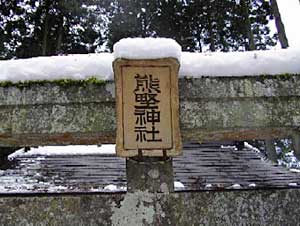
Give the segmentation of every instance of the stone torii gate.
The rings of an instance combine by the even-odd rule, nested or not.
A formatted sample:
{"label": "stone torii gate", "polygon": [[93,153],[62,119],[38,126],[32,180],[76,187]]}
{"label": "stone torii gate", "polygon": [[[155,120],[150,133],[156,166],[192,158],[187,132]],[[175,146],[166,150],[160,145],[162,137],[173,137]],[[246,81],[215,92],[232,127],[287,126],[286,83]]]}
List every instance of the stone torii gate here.
{"label": "stone torii gate", "polygon": [[[193,192],[173,192],[173,182],[172,159],[162,152],[160,157],[146,156],[138,151],[127,159],[127,193],[107,194],[74,194],[70,195],[58,194],[45,195],[35,194],[0,196],[0,225],[146,225],[268,225],[299,224],[298,210],[300,189]],[[178,121],[182,141],[206,141],[268,139],[299,136],[300,116],[300,76],[291,74],[274,76],[210,77],[188,78],[180,78],[178,82],[179,104]],[[83,85],[78,83],[63,85],[50,82],[32,83],[27,86],[10,85],[5,87],[0,87],[0,135],[1,153],[15,147],[48,145],[93,144],[115,143],[117,126],[116,117],[116,93],[114,81],[107,81],[102,83],[88,83]],[[300,150],[296,149],[297,156]]]}

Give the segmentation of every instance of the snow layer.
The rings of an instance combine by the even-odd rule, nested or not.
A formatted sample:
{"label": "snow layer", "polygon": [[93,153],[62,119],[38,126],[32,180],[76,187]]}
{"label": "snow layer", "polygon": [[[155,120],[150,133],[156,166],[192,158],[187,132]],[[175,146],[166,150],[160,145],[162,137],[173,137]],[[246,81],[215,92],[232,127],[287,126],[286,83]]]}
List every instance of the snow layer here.
{"label": "snow layer", "polygon": [[100,146],[94,145],[80,145],[58,146],[47,146],[35,148],[30,148],[30,150],[26,152],[24,148],[21,149],[9,155],[8,158],[10,160],[14,159],[18,157],[30,156],[43,155],[41,156],[62,155],[88,155],[111,154],[115,154],[115,145],[113,144],[111,145],[103,145],[99,147]]}
{"label": "snow layer", "polygon": [[233,184],[233,185],[228,188],[230,189],[241,189],[241,185],[239,184]]}
{"label": "snow layer", "polygon": [[139,59],[150,59],[165,58],[170,57],[177,58],[180,62],[181,54],[181,47],[175,40],[167,38],[125,38],[127,39],[122,39],[114,45],[113,49],[114,51],[114,58]]}
{"label": "snow layer", "polygon": [[180,75],[195,77],[206,76],[241,76],[264,75],[275,75],[287,73],[294,74],[300,74],[300,49],[290,49],[288,50],[276,50],[260,51],[238,52],[233,52],[223,53],[219,52],[213,53],[203,53],[205,54],[183,52],[181,64]]}
{"label": "snow layer", "polygon": [[[181,59],[181,67],[179,73],[180,77],[188,76],[189,77],[216,76],[241,76],[264,75],[275,75],[288,73],[293,74],[300,74],[300,48],[298,49],[277,50],[244,52],[216,53],[197,53],[183,52]],[[87,79],[91,77],[95,77],[101,80],[113,80],[112,62],[114,58],[112,54],[105,53],[95,54],[43,57],[39,57],[28,59],[12,60],[0,61],[0,81],[10,81],[15,82],[32,80],[45,80],[72,79],[76,80]],[[123,54],[119,52],[120,56]]]}
{"label": "snow layer", "polygon": [[293,187],[299,186],[296,184],[298,183],[289,183],[288,186]]}
{"label": "snow layer", "polygon": [[0,61],[0,81],[9,81],[16,82],[32,80],[48,80],[50,81],[62,79],[71,79],[76,80],[87,79],[92,77],[96,77],[100,80],[107,80],[112,78],[112,66],[113,56],[109,53],[102,53],[100,54],[80,54],[64,56],[38,57],[27,59],[14,60]]}
{"label": "snow layer", "polygon": [[244,146],[249,149],[257,153],[261,153],[260,149],[257,148],[253,146],[247,142],[244,142]]}
{"label": "snow layer", "polygon": [[177,189],[184,189],[185,187],[183,183],[179,181],[175,181],[174,184],[174,188]]}
{"label": "snow layer", "polygon": [[211,184],[206,184],[205,187],[206,189],[210,189],[214,186]]}
{"label": "snow layer", "polygon": [[247,185],[252,188],[256,187],[256,184],[254,183],[250,183],[252,184]]}
{"label": "snow layer", "polygon": [[[123,187],[119,187],[118,185],[112,184],[108,184],[110,185],[106,185],[104,188],[104,191],[110,191],[114,192],[119,191],[127,191],[127,187],[125,186],[126,187],[121,186]],[[177,190],[181,190],[185,188],[185,186],[179,181],[175,181],[174,184],[174,189]]]}

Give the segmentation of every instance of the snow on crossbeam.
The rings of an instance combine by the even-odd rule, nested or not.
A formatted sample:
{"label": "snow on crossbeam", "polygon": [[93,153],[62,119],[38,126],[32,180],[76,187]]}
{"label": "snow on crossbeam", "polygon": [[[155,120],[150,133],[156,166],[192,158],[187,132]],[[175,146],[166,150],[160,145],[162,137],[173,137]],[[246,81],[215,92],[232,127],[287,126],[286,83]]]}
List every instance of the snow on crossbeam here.
{"label": "snow on crossbeam", "polygon": [[225,53],[221,52],[213,53],[193,53],[183,52],[182,57],[180,73],[180,76],[189,76],[193,77],[210,76],[250,76],[265,75],[294,74],[300,74],[300,49],[290,49],[288,50],[277,50],[259,51],[237,52],[229,52]]}
{"label": "snow on crossbeam", "polygon": [[122,39],[114,45],[113,50],[114,48],[114,58],[139,59],[150,59],[167,58],[169,57],[178,59],[180,62],[181,54],[181,47],[175,40],[167,38],[125,38],[127,39]]}
{"label": "snow on crossbeam", "polygon": [[[181,61],[181,65],[179,73],[179,77],[228,76],[247,76],[268,75],[291,74],[300,74],[300,49],[289,49],[287,50],[278,50],[258,51],[244,52],[214,53],[198,53],[182,52]],[[114,59],[113,55],[109,53],[103,53],[99,54],[83,54],[63,56],[41,57],[37,57],[29,59],[12,60],[0,61],[0,81],[7,81],[16,82],[40,80],[46,80],[50,81],[62,79],[67,79],[80,80],[94,77],[100,80],[113,80],[112,63]]]}
{"label": "snow on crossbeam", "polygon": [[93,77],[95,77],[100,80],[110,80],[112,77],[112,66],[113,56],[109,53],[103,53],[99,54],[80,54],[64,56],[36,57],[28,59],[24,59],[0,61],[0,81],[22,82],[23,81],[34,81],[38,80],[43,81],[50,81],[63,79],[84,80]]}

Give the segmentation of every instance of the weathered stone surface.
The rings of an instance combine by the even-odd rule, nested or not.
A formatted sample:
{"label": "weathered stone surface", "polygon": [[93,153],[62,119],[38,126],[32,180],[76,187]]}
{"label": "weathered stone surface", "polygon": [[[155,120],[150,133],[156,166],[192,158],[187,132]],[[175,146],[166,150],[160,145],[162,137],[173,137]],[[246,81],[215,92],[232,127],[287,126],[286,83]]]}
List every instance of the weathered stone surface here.
{"label": "weathered stone surface", "polygon": [[299,87],[300,83],[300,75],[269,76],[264,76],[236,77],[217,77],[189,78],[182,79],[179,83],[179,88],[181,92],[179,92],[181,98],[195,99],[199,99],[232,98],[241,98],[264,97],[281,97],[300,96],[300,90],[296,87]]}
{"label": "weathered stone surface", "polygon": [[[300,75],[286,75],[284,76],[235,77],[184,78],[179,80],[180,107],[180,128],[183,141],[190,140],[202,141],[231,139],[232,140],[276,138],[291,136],[300,126]],[[0,87],[0,146],[12,146],[68,144],[88,144],[115,143],[116,120],[115,115],[115,93],[113,81],[102,84],[89,84],[82,86],[74,84],[62,85],[48,83],[42,84],[33,84],[27,87]]]}
{"label": "weathered stone surface", "polygon": [[0,197],[0,225],[11,226],[24,226],[30,225],[35,226],[62,225],[66,226],[125,225],[135,226],[150,225],[176,225],[180,226],[203,225],[222,225],[226,226],[255,225],[259,226],[268,225],[272,226],[291,225],[299,225],[300,219],[299,212],[300,198],[300,189],[290,189],[288,190],[262,190],[240,191],[212,192],[184,192],[168,194],[151,193],[139,191],[134,193],[118,194],[91,194],[63,195],[15,197]]}
{"label": "weathered stone surface", "polygon": [[34,84],[28,87],[19,88],[15,87],[6,88],[0,87],[0,142],[5,146],[14,146],[17,144],[23,144],[20,146],[28,146],[54,144],[99,144],[108,142],[112,142],[115,132],[115,119],[114,86],[112,83],[102,84],[89,84],[85,86],[71,85],[69,86],[46,83],[43,85]]}
{"label": "weathered stone surface", "polygon": [[131,192],[140,191],[147,191],[153,193],[159,192],[160,193],[169,193],[174,191],[173,167],[171,158],[166,159],[155,157],[150,158],[146,157],[144,158],[128,158],[126,161],[127,187],[127,191]]}

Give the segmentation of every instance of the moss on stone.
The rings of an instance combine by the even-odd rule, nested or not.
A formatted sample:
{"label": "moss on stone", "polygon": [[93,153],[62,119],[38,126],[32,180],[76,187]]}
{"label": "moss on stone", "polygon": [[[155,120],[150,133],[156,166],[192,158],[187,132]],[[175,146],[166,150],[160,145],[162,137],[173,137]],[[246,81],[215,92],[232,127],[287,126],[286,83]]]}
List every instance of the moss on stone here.
{"label": "moss on stone", "polygon": [[297,76],[297,74],[283,73],[284,74],[280,74],[276,76],[277,78],[283,80],[287,80],[294,76]]}
{"label": "moss on stone", "polygon": [[70,79],[62,79],[50,81],[46,80],[38,80],[28,81],[16,82],[16,83],[9,81],[4,81],[0,82],[0,87],[12,87],[10,86],[21,88],[25,87],[29,87],[32,85],[42,85],[48,83],[55,84],[63,86],[74,85],[81,85],[83,86],[91,84],[100,85],[102,85],[106,83],[107,81],[98,79],[94,76],[91,77],[87,79],[76,80]]}

